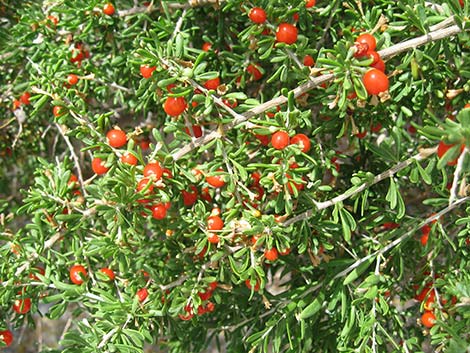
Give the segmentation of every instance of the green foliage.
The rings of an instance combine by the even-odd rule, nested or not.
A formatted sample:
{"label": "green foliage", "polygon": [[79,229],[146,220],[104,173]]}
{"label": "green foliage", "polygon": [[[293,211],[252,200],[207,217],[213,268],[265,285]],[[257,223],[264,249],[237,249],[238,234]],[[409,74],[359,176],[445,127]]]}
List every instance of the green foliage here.
{"label": "green foliage", "polygon": [[[211,345],[228,352],[420,352],[429,344],[436,351],[462,352],[469,350],[470,302],[468,188],[470,132],[469,86],[470,66],[467,1],[449,0],[432,5],[424,1],[321,1],[307,9],[304,1],[166,1],[145,4],[127,0],[114,0],[115,14],[103,14],[104,1],[30,1],[0,1],[0,257],[0,330],[18,330],[23,323],[33,326],[37,313],[54,320],[72,314],[72,324],[57,347],[44,348],[42,352],[142,352],[146,343],[173,352],[203,352]],[[360,32],[374,33],[390,82],[389,90],[369,97],[362,77],[373,63],[371,56],[357,57],[355,39]],[[294,143],[278,149],[269,144],[272,133],[282,130],[292,138],[299,133],[309,136],[310,150]],[[295,23],[299,33],[295,44],[276,43],[275,31],[280,22]],[[127,142],[119,148],[112,147],[105,134],[115,126],[126,132]],[[164,174],[141,185],[147,163],[159,162]],[[166,114],[166,99],[178,97],[187,104],[182,114]],[[253,24],[247,15],[253,5],[266,9],[267,24]],[[71,281],[69,269],[78,263],[88,270],[79,286]],[[31,311],[22,314],[14,310],[14,301],[32,298]],[[438,322],[427,329],[419,319],[425,310],[432,310]],[[108,170],[100,176],[93,172],[92,159],[101,158]],[[208,218],[220,214],[222,229],[209,229]],[[442,156],[436,147],[440,141],[453,145]],[[120,159],[127,152],[137,159],[136,166]],[[314,68],[303,65],[305,55],[315,58]],[[66,77],[72,73],[79,77],[78,84],[69,84]],[[268,259],[265,251],[275,248],[279,258]],[[164,217],[155,217],[156,205],[164,206]],[[106,267],[115,273],[114,280],[100,270]],[[220,78],[217,87],[207,86],[206,81]],[[143,64],[152,69],[148,78],[141,71]],[[423,36],[419,45],[405,42]]]}

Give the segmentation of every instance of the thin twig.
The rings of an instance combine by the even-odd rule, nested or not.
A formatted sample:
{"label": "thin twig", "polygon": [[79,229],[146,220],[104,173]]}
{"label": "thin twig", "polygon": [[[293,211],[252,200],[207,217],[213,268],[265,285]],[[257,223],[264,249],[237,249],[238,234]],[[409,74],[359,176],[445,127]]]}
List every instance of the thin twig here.
{"label": "thin twig", "polygon": [[452,204],[457,197],[457,189],[459,178],[463,168],[463,164],[465,157],[468,153],[469,151],[467,145],[459,156],[457,165],[453,175],[453,181],[452,186],[450,191],[449,204],[450,205]]}
{"label": "thin twig", "polygon": [[79,160],[76,154],[73,146],[69,138],[65,133],[62,128],[58,123],[55,123],[56,126],[60,134],[63,138],[67,145],[71,155],[72,159],[74,162],[75,168],[77,171],[80,187],[84,196],[86,197],[87,195],[86,188],[85,190],[83,176],[80,165]]}
{"label": "thin twig", "polygon": [[313,201],[316,208],[308,210],[290,219],[283,223],[286,227],[294,223],[311,217],[317,211],[328,208],[353,196],[363,191],[373,185],[396,174],[400,171],[406,168],[416,161],[420,161],[428,157],[437,151],[437,147],[433,147],[435,148],[422,150],[417,154],[399,163],[382,173],[376,176],[370,181],[364,183],[357,187],[353,187],[342,194],[323,202]]}
{"label": "thin twig", "polygon": [[370,259],[385,253],[399,244],[410,236],[416,233],[416,230],[422,228],[426,224],[430,223],[438,219],[445,214],[451,211],[462,204],[470,200],[470,197],[464,197],[456,201],[451,205],[450,205],[438,212],[429,217],[410,230],[381,249],[360,259],[360,260],[351,265],[347,268],[334,276],[333,279],[337,279],[345,276],[358,267]]}

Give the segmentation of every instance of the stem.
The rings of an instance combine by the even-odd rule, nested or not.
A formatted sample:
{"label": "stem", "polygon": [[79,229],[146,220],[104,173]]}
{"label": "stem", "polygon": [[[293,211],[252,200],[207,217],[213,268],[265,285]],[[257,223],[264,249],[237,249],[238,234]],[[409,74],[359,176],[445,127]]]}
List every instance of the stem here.
{"label": "stem", "polygon": [[351,188],[342,194],[337,196],[332,199],[326,201],[320,202],[313,200],[313,201],[317,209],[310,209],[284,222],[284,226],[288,226],[299,221],[304,220],[312,216],[316,212],[328,208],[353,196],[363,191],[373,185],[392,176],[410,165],[415,161],[420,161],[428,157],[437,151],[437,147],[430,149],[422,150],[417,154],[401,162],[384,172],[374,177],[372,181],[365,182],[358,187]]}

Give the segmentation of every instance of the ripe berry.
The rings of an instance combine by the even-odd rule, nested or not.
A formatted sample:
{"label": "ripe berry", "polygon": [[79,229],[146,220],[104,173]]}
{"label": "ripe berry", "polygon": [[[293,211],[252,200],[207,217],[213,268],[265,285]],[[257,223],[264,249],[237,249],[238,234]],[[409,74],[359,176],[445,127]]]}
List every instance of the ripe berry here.
{"label": "ripe berry", "polygon": [[204,83],[204,87],[209,90],[216,90],[220,84],[220,79],[221,78],[217,77],[216,78],[208,80]]}
{"label": "ripe berry", "polygon": [[121,162],[126,164],[133,165],[137,165],[138,161],[136,157],[130,152],[125,152],[121,157]]}
{"label": "ripe berry", "polygon": [[38,273],[44,276],[45,274],[45,269],[37,266],[33,268],[33,273],[32,271],[29,275],[29,278],[36,281],[40,281],[39,277],[35,275],[37,274],[34,273]]}
{"label": "ripe berry", "polygon": [[315,6],[316,2],[316,0],[306,0],[306,4],[305,6],[306,8],[310,8],[314,6]]}
{"label": "ripe berry", "polygon": [[389,86],[389,81],[387,76],[381,71],[377,69],[373,68],[364,73],[362,80],[367,91],[369,95],[376,95],[380,93],[388,90]]}
{"label": "ripe berry", "polygon": [[308,55],[308,54],[304,56],[303,61],[304,66],[308,66],[309,67],[314,66],[315,63],[313,58],[311,58],[313,57],[312,56]]}
{"label": "ripe berry", "polygon": [[278,257],[278,253],[277,249],[273,247],[274,248],[268,249],[266,249],[264,253],[265,258],[270,261],[274,261],[277,260]]}
{"label": "ripe berry", "polygon": [[193,191],[191,192],[184,190],[182,190],[183,202],[185,206],[190,206],[194,204],[197,200],[198,196],[198,192],[196,187],[193,185],[191,185],[190,188]]}
{"label": "ripe berry", "polygon": [[252,289],[257,292],[258,290],[259,292],[260,286],[260,281],[258,280],[256,280],[256,282],[253,288],[250,281],[250,279],[247,279],[245,282],[246,287],[251,290]]}
{"label": "ripe berry", "polygon": [[[439,158],[442,158],[448,150],[455,146],[455,144],[447,144],[442,141],[440,141],[438,147],[437,154]],[[452,166],[456,165],[458,161],[459,156],[458,155],[455,159],[448,162],[447,161],[447,165]],[[460,154],[463,150],[464,149],[464,145],[461,145],[460,152]]]}
{"label": "ripe berry", "polygon": [[428,328],[432,328],[435,324],[436,322],[436,318],[433,312],[430,311],[426,311],[426,312],[422,314],[421,319],[422,324],[426,327]]}
{"label": "ripe berry", "polygon": [[299,133],[292,137],[291,141],[290,139],[290,144],[299,144],[301,148],[303,153],[307,153],[310,149],[311,147],[311,143],[309,138],[305,134]]}
{"label": "ripe berry", "polygon": [[152,216],[154,219],[161,220],[165,218],[166,217],[167,209],[163,203],[161,203],[151,206]]}
{"label": "ripe berry", "polygon": [[187,134],[196,138],[198,138],[202,136],[202,129],[200,125],[192,125],[191,128],[185,127],[185,131]]}
{"label": "ripe berry", "polygon": [[386,67],[384,62],[383,60],[379,58],[377,62],[370,65],[370,67],[374,68],[383,72],[385,72]]}
{"label": "ripe berry", "polygon": [[19,314],[24,314],[30,311],[31,305],[31,299],[29,298],[25,298],[23,299],[19,299],[15,300],[13,306],[13,310]]}
{"label": "ripe berry", "polygon": [[20,96],[20,99],[21,103],[26,104],[24,105],[29,105],[30,103],[30,94],[29,92],[25,92],[24,94]]}
{"label": "ripe berry", "polygon": [[100,175],[105,174],[109,169],[109,168],[105,166],[104,162],[101,158],[95,157],[92,161],[92,170],[93,170],[95,174]]}
{"label": "ripe berry", "polygon": [[218,216],[209,216],[207,220],[207,229],[211,231],[216,231],[220,230],[224,227],[224,223],[222,219]]}
{"label": "ripe berry", "polygon": [[13,340],[13,334],[8,330],[3,330],[5,331],[0,331],[0,340],[1,340],[5,343],[6,347],[8,347],[12,344]]}
{"label": "ripe berry", "polygon": [[212,233],[208,235],[208,239],[209,243],[214,244],[220,243],[219,242],[220,240],[218,235],[214,233]]}
{"label": "ripe berry", "polygon": [[207,52],[212,48],[212,44],[208,42],[204,42],[202,46],[202,50],[206,52]]}
{"label": "ripe berry", "polygon": [[374,36],[370,34],[366,33],[365,33],[363,34],[362,34],[357,37],[355,42],[358,43],[362,44],[366,44],[368,48],[368,51],[375,51],[376,47],[376,40]]}
{"label": "ripe berry", "polygon": [[369,50],[366,54],[373,59],[373,61],[370,65],[372,66],[378,62],[381,58],[379,54],[375,51],[371,51]]}
{"label": "ripe berry", "polygon": [[[214,175],[212,176],[206,176],[206,182],[213,187],[218,188],[224,187],[225,183],[223,175]],[[223,171],[220,169],[218,169],[218,171]]]}
{"label": "ripe berry", "polygon": [[115,277],[114,271],[108,268],[101,268],[100,271],[101,272],[106,275],[109,279],[111,281],[112,281],[116,278]]}
{"label": "ripe berry", "polygon": [[148,296],[148,292],[147,288],[141,288],[136,292],[136,296],[138,297],[139,302],[144,302]]}
{"label": "ripe berry", "polygon": [[272,146],[276,149],[281,150],[288,146],[290,141],[289,135],[284,131],[277,131],[277,132],[273,134],[271,138],[271,142]]}
{"label": "ripe berry", "polygon": [[271,137],[270,135],[262,135],[256,134],[255,136],[263,146],[267,146],[269,144]]}
{"label": "ripe berry", "polygon": [[111,147],[118,148],[119,148],[123,146],[127,143],[127,137],[124,131],[117,129],[111,129],[113,130],[109,130],[106,136],[108,143]]}
{"label": "ripe berry", "polygon": [[165,112],[169,115],[174,117],[178,116],[184,112],[184,111],[187,107],[187,103],[184,97],[168,97],[165,102],[163,107]]}
{"label": "ripe berry", "polygon": [[423,234],[420,238],[420,241],[423,246],[427,246],[426,245],[428,241],[429,235],[429,233],[427,233]]}
{"label": "ripe berry", "polygon": [[58,106],[54,106],[53,109],[53,115],[56,117],[58,117],[64,114],[63,109],[62,107]]}
{"label": "ripe berry", "polygon": [[278,27],[276,33],[276,38],[278,42],[280,42],[288,44],[292,44],[296,42],[297,40],[298,32],[297,28],[293,25],[288,23],[281,23]]}
{"label": "ripe berry", "polygon": [[69,74],[67,78],[67,82],[71,85],[73,86],[74,85],[78,83],[78,76],[74,74]]}
{"label": "ripe berry", "polygon": [[109,16],[111,16],[115,13],[115,9],[112,3],[108,3],[104,5],[103,9],[103,13]]}
{"label": "ripe berry", "polygon": [[140,67],[140,72],[142,76],[146,79],[150,78],[155,70],[156,70],[156,66],[142,65]]}
{"label": "ripe berry", "polygon": [[80,265],[75,265],[70,268],[69,274],[71,280],[74,284],[81,285],[84,281],[83,277],[87,277],[87,272],[84,266]]}
{"label": "ripe berry", "polygon": [[155,176],[153,177],[158,180],[159,179],[162,177],[163,173],[163,171],[159,163],[157,162],[147,163],[143,171],[144,178],[145,177]]}
{"label": "ripe berry", "polygon": [[252,77],[254,81],[260,80],[263,76],[262,72],[254,65],[253,64],[249,64],[246,70]]}
{"label": "ripe berry", "polygon": [[263,8],[255,7],[251,9],[249,13],[249,17],[252,22],[259,24],[261,24],[265,22],[267,17],[266,13]]}

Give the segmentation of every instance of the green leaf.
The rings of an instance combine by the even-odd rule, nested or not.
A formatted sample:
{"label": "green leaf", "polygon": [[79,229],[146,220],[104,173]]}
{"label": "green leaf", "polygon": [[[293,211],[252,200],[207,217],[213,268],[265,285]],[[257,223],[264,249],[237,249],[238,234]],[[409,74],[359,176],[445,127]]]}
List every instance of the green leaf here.
{"label": "green leaf", "polygon": [[304,320],[314,315],[321,309],[323,302],[325,298],[325,294],[323,292],[319,292],[316,298],[300,313],[299,318],[299,319]]}
{"label": "green leaf", "polygon": [[347,285],[354,281],[355,280],[364,272],[369,268],[370,264],[374,261],[374,257],[371,257],[361,264],[352,270],[343,281],[343,285]]}

